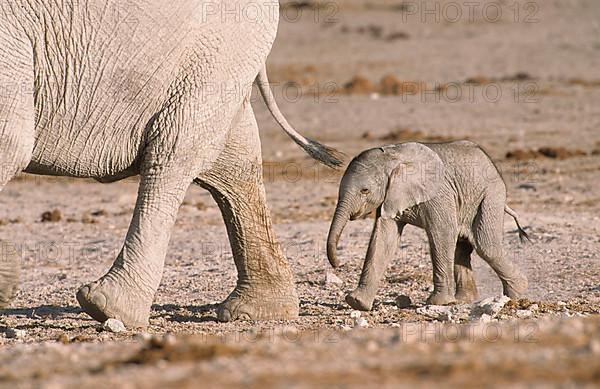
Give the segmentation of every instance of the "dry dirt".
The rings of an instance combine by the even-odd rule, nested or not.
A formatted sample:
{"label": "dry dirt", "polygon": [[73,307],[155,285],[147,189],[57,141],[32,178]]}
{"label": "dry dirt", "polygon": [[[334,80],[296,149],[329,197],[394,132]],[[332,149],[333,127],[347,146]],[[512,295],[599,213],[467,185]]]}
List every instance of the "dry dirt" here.
{"label": "dry dirt", "polygon": [[[104,384],[133,386],[192,385],[199,383],[288,386],[349,386],[365,384],[420,386],[442,381],[447,385],[597,385],[600,381],[600,148],[600,3],[592,0],[538,2],[537,12],[520,1],[518,22],[509,2],[500,1],[504,16],[495,24],[482,16],[483,0],[470,23],[466,7],[462,18],[453,24],[443,19],[446,1],[440,2],[440,23],[430,15],[425,22],[395,1],[352,0],[313,7],[306,1],[287,7],[269,65],[279,104],[290,121],[302,132],[353,155],[368,147],[410,140],[470,139],[481,144],[497,162],[507,182],[510,206],[518,212],[533,242],[520,245],[513,221],[506,218],[506,248],[530,280],[528,299],[509,304],[494,323],[474,326],[475,337],[451,338],[455,324],[425,326],[431,320],[417,312],[431,289],[431,267],[425,233],[415,228],[406,228],[399,256],[392,261],[373,311],[363,315],[371,328],[350,330],[354,320],[342,297],[356,284],[369,237],[372,220],[353,221],[341,239],[340,257],[345,264],[335,273],[343,283],[326,284],[325,240],[336,197],[339,173],[317,166],[283,135],[260,102],[255,104],[263,145],[266,187],[277,233],[295,273],[301,304],[300,318],[294,322],[238,323],[217,323],[214,307],[233,289],[236,275],[222,219],[210,195],[193,186],[179,214],[167,259],[165,273],[153,307],[148,336],[134,331],[116,335],[100,331],[97,324],[81,312],[74,297],[77,287],[105,273],[121,247],[136,199],[136,179],[108,185],[82,180],[24,177],[11,182],[0,195],[0,236],[21,250],[23,261],[21,289],[14,304],[0,316],[0,385],[54,387]],[[500,283],[479,257],[474,266],[482,297],[500,294]],[[394,304],[399,295],[409,295],[413,305],[400,309]],[[497,339],[488,334],[494,329],[500,333]]]}

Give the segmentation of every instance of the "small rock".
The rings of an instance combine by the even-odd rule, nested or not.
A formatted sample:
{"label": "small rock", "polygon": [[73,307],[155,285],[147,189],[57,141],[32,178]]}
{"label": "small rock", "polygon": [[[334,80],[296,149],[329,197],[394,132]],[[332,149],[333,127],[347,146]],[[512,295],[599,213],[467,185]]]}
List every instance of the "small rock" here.
{"label": "small rock", "polygon": [[13,329],[9,328],[5,330],[5,337],[9,339],[20,339],[24,338],[27,334],[26,330],[18,329]]}
{"label": "small rock", "polygon": [[360,317],[356,319],[355,318],[354,327],[357,328],[367,328],[369,327],[369,323],[368,322],[365,318]]}
{"label": "small rock", "polygon": [[478,320],[479,320],[480,323],[487,323],[491,322],[493,318],[489,315],[484,313],[484,314],[481,315]]}
{"label": "small rock", "polygon": [[397,307],[402,309],[411,307],[412,306],[412,302],[410,297],[405,295],[401,295],[397,297],[395,302]]}
{"label": "small rock", "polygon": [[517,310],[516,312],[516,316],[519,318],[528,318],[532,316],[533,312],[531,310],[525,309],[527,310]]}
{"label": "small rock", "polygon": [[562,301],[558,301],[557,304],[558,308],[562,311],[567,311],[567,303],[566,303]]}
{"label": "small rock", "polygon": [[473,319],[481,316],[484,314],[488,314],[493,318],[497,316],[505,305],[510,301],[510,298],[506,296],[501,296],[497,297],[492,297],[484,299],[474,304],[473,304],[470,315]]}
{"label": "small rock", "polygon": [[113,333],[118,333],[127,331],[125,326],[121,321],[114,319],[111,318],[106,321],[102,324],[102,329]]}
{"label": "small rock", "polygon": [[361,317],[361,312],[356,310],[350,313],[350,317],[354,319],[357,319]]}
{"label": "small rock", "polygon": [[453,306],[448,306],[428,305],[417,309],[417,313],[421,314],[432,319],[440,321],[451,321],[453,316],[452,312]]}
{"label": "small rock", "polygon": [[325,285],[343,285],[344,283],[344,281],[337,276],[337,275],[332,272],[327,272],[326,276]]}

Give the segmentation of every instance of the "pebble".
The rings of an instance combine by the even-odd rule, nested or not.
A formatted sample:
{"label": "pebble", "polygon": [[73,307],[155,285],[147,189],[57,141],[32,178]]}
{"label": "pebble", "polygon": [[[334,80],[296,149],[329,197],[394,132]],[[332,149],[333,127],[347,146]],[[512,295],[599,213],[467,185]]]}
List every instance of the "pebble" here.
{"label": "pebble", "polygon": [[326,275],[325,285],[343,285],[344,283],[344,281],[337,276],[337,275],[332,272],[327,272]]}
{"label": "pebble", "polygon": [[369,327],[369,323],[368,322],[365,318],[360,317],[356,319],[355,318],[354,327],[357,328],[367,328]]}
{"label": "pebble", "polygon": [[482,323],[487,323],[491,322],[493,318],[489,315],[484,313],[479,318],[479,322]]}
{"label": "pebble", "polygon": [[405,295],[401,295],[396,298],[396,306],[401,309],[408,308],[411,306],[412,306],[412,301],[410,297]]}
{"label": "pebble", "polygon": [[500,296],[498,297],[492,297],[484,299],[474,304],[473,305],[470,316],[475,317],[480,316],[483,314],[487,314],[492,317],[496,317],[500,312],[505,305],[510,301],[510,298],[506,296]]}
{"label": "pebble", "polygon": [[102,324],[102,329],[109,332],[116,333],[125,332],[126,328],[124,324],[120,321],[115,319],[110,318]]}
{"label": "pebble", "polygon": [[27,334],[26,330],[20,329],[14,329],[8,328],[10,329],[5,330],[5,334],[6,338],[13,339],[20,339],[24,338]]}

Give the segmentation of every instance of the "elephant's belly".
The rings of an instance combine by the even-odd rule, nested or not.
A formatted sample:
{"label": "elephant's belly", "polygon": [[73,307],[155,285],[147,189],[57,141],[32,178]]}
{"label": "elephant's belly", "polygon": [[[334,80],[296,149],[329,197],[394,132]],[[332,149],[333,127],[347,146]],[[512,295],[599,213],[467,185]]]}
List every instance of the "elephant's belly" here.
{"label": "elephant's belly", "polygon": [[94,178],[105,181],[113,181],[129,177],[138,173],[138,165],[142,139],[142,128],[128,131],[122,131],[108,127],[101,129],[90,128],[85,131],[73,131],[72,136],[60,130],[51,128],[38,133],[31,162],[25,171],[32,174],[52,175]]}
{"label": "elephant's belly", "polygon": [[[189,115],[197,121],[220,115],[222,105],[234,98],[241,104],[241,93],[231,98],[228,93],[232,81],[241,92],[250,88],[271,47],[276,31],[278,13],[259,22],[223,20],[220,14],[205,15],[203,7],[214,2],[206,0],[184,0],[173,3],[158,1],[144,2],[143,9],[135,13],[134,23],[122,23],[106,17],[97,19],[85,17],[88,8],[79,6],[65,10],[52,0],[48,6],[36,8],[37,15],[27,27],[34,49],[35,97],[35,144],[31,163],[26,170],[33,173],[111,179],[134,174],[148,140],[166,142],[156,147],[171,150],[169,142],[189,134],[182,133],[203,127],[197,123],[180,123],[183,116],[174,107],[186,107],[192,99],[196,110],[202,111],[201,115]],[[268,1],[258,1],[260,7],[270,10]],[[158,116],[160,125],[148,126]],[[72,29],[67,35],[63,30],[65,25]],[[199,102],[210,101],[212,105],[202,106]],[[252,0],[241,0],[243,4],[253,4]],[[39,16],[40,9],[49,14]]]}

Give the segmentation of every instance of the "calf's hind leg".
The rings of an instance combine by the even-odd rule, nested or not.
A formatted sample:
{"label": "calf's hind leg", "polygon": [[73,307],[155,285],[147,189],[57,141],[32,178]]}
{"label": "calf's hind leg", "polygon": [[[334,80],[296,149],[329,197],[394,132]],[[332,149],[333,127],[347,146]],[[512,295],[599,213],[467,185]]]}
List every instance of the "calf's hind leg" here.
{"label": "calf's hind leg", "polygon": [[499,277],[503,286],[503,294],[511,298],[520,298],[525,292],[528,285],[527,279],[513,263],[506,259],[503,243],[503,236],[504,212],[505,198],[494,199],[487,197],[482,203],[474,224],[474,233],[477,253],[489,264]]}
{"label": "calf's hind leg", "polygon": [[471,303],[478,298],[478,292],[471,264],[471,254],[473,250],[471,243],[466,240],[459,239],[456,248],[455,252],[454,273],[456,289],[455,299],[460,303]]}

